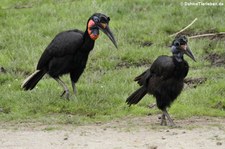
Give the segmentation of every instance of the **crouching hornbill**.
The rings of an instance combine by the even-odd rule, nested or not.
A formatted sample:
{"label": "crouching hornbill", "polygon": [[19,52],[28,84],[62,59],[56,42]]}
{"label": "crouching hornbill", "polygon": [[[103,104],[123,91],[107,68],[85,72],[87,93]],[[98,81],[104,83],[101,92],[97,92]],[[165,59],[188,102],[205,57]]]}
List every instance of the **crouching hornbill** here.
{"label": "crouching hornbill", "polygon": [[158,108],[162,110],[161,125],[167,125],[166,120],[166,116],[169,121],[170,127],[175,125],[173,121],[168,114],[167,109],[182,91],[184,83],[184,79],[188,73],[189,67],[188,63],[184,60],[183,55],[185,54],[195,61],[195,58],[187,44],[189,40],[185,36],[181,35],[181,36],[175,38],[175,39],[172,43],[171,51],[173,56],[167,56],[163,55],[158,57],[153,63],[150,68],[134,79],[141,87],[132,94],[127,98],[126,103],[130,105],[132,104],[136,104],[148,93],[153,95],[156,99],[156,103]]}
{"label": "crouching hornbill", "polygon": [[94,47],[95,40],[99,37],[99,30],[103,31],[109,38],[117,49],[117,44],[113,35],[108,25],[110,20],[109,16],[99,13],[95,13],[88,19],[86,28],[85,32],[81,31],[77,29],[65,31],[58,34],[56,36],[47,47],[40,58],[35,72],[28,77],[28,78],[24,80],[23,84],[20,86],[25,90],[32,90],[43,76],[47,73],[53,78],[62,86],[64,90],[61,96],[65,95],[68,100],[69,98],[69,91],[67,86],[60,78],[61,75],[69,73],[72,84],[73,91],[76,95],[76,89],[75,84],[85,69],[89,53]]}

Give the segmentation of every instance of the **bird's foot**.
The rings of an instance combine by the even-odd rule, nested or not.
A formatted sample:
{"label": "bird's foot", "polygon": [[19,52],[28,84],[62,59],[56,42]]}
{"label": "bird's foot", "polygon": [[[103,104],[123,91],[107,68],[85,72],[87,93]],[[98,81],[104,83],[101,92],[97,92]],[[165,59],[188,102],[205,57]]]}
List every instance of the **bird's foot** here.
{"label": "bird's foot", "polygon": [[174,122],[169,120],[169,125],[167,126],[172,127],[177,127]]}
{"label": "bird's foot", "polygon": [[160,125],[163,126],[167,126],[167,122],[166,119],[161,118],[161,122]]}
{"label": "bird's foot", "polygon": [[167,124],[166,120],[162,120],[160,125],[163,126],[167,126]]}
{"label": "bird's foot", "polygon": [[169,125],[168,126],[172,127],[176,127],[175,123],[173,121],[168,114],[167,116],[169,123]]}
{"label": "bird's foot", "polygon": [[175,125],[173,121],[168,113],[166,109],[164,110],[163,111],[162,118],[163,116],[165,120],[166,118],[166,116],[169,122],[169,126],[171,127],[175,127]]}
{"label": "bird's foot", "polygon": [[166,119],[162,119],[160,125],[163,126],[167,126],[175,128],[178,128],[180,126],[176,126],[172,121],[172,123],[169,121],[168,125]]}
{"label": "bird's foot", "polygon": [[161,119],[161,126],[167,126],[167,122],[164,114],[162,114]]}
{"label": "bird's foot", "polygon": [[68,90],[64,90],[60,96],[61,97],[63,97],[65,94],[66,99],[69,100],[69,91]]}
{"label": "bird's foot", "polygon": [[181,128],[181,126],[175,125],[176,124],[172,121],[171,123],[170,120],[168,126],[174,128]]}

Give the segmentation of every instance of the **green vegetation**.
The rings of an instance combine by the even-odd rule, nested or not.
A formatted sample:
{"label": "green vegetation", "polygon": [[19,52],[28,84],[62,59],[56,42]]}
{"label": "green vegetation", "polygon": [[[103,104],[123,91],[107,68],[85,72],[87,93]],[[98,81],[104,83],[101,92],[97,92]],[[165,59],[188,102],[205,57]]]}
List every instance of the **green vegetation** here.
{"label": "green vegetation", "polygon": [[[224,6],[181,6],[179,0],[175,0],[163,2],[156,0],[133,0],[129,1],[123,0],[118,1],[112,0],[28,0],[1,0],[0,9],[0,65],[6,69],[6,73],[0,73],[0,121],[18,121],[22,122],[33,121],[38,121],[46,123],[64,123],[81,124],[108,120],[130,116],[136,116],[160,113],[158,109],[148,109],[146,105],[150,103],[154,103],[155,99],[151,96],[147,96],[137,105],[129,107],[124,103],[126,99],[138,86],[132,79],[145,70],[158,56],[163,54],[170,55],[170,50],[168,47],[174,38],[168,37],[187,25],[197,17],[199,20],[184,32],[188,35],[192,35],[211,32],[225,32],[225,24],[223,14],[225,14]],[[87,19],[95,12],[103,12],[111,17],[110,26],[118,42],[119,49],[117,51],[108,38],[102,34],[96,42],[94,50],[91,52],[85,73],[81,77],[77,85],[78,92],[77,97],[71,95],[71,102],[58,97],[63,89],[55,81],[47,76],[40,82],[34,90],[26,92],[20,89],[20,85],[25,78],[34,71],[39,58],[45,47],[49,44],[56,34],[62,31],[75,28],[85,30]],[[196,86],[187,86],[169,110],[173,117],[180,118],[195,116],[218,116],[225,117],[225,47],[225,37],[219,37],[215,38],[206,38],[190,39],[190,46],[197,59],[196,63],[189,58],[185,57],[191,67],[187,78],[206,78],[206,81]],[[66,75],[62,78],[69,86],[70,82],[69,77]]]}

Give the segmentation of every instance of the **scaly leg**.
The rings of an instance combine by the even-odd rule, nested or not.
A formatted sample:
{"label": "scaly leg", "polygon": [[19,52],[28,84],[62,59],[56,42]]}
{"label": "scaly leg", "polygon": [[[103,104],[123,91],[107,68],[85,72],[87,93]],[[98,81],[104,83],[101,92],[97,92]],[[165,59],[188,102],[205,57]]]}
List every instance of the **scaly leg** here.
{"label": "scaly leg", "polygon": [[74,94],[76,95],[77,92],[75,82],[71,81]]}
{"label": "scaly leg", "polygon": [[164,112],[161,117],[161,124],[162,126],[166,126],[167,124]]}
{"label": "scaly leg", "polygon": [[166,109],[164,111],[163,109],[163,114],[166,116],[169,121],[169,126],[175,126],[174,122],[173,121],[168,113]]}
{"label": "scaly leg", "polygon": [[63,88],[64,90],[62,94],[61,93],[61,97],[65,94],[66,99],[69,100],[69,90],[65,83],[59,78],[54,78]]}

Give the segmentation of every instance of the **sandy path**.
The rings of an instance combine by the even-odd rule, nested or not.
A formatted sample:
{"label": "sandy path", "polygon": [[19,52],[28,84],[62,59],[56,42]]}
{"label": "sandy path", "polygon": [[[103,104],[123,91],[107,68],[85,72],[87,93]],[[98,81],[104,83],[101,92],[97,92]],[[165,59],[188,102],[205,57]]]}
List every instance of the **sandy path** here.
{"label": "sandy path", "polygon": [[75,127],[70,125],[46,126],[35,124],[24,124],[17,126],[10,126],[3,124],[0,125],[3,129],[0,129],[0,149],[52,149],[73,149],[71,148],[78,149],[218,149],[225,149],[225,120],[217,118],[197,118],[197,117],[186,120],[179,120],[174,122],[181,127],[176,128],[172,128],[159,126],[159,121],[156,116],[147,116],[149,117],[133,118],[128,118],[123,120],[115,121],[103,124],[97,124]]}

